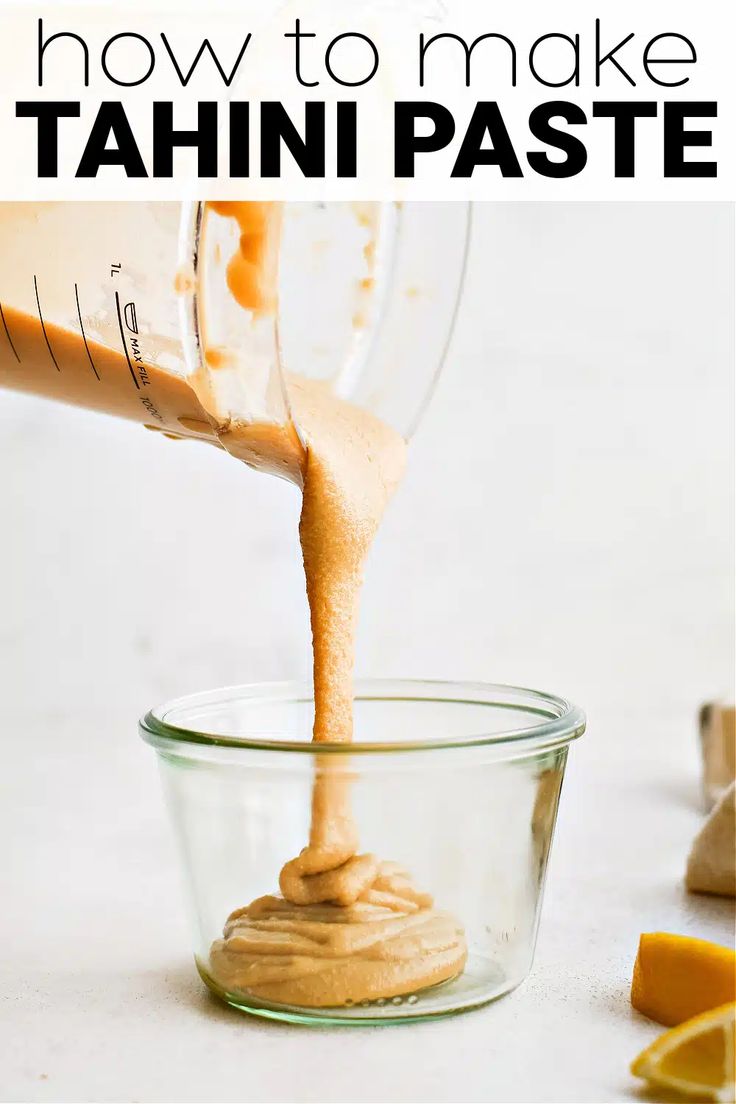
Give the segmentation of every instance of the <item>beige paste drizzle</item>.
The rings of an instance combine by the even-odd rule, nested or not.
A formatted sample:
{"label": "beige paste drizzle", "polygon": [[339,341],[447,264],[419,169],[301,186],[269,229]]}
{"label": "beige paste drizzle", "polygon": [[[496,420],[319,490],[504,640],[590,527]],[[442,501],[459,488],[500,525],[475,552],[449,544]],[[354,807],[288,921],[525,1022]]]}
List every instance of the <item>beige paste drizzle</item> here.
{"label": "beige paste drizzle", "polygon": [[[264,1000],[314,1007],[399,995],[446,980],[462,971],[467,953],[462,929],[450,914],[434,909],[432,897],[417,890],[402,867],[361,852],[344,767],[323,755],[315,767],[309,842],[299,855],[284,865],[278,880],[282,896],[265,896],[232,913],[210,953],[210,973],[224,989],[243,990]],[[387,504],[404,472],[406,447],[402,437],[371,414],[337,398],[317,383],[292,378],[288,383],[289,399],[304,445],[292,426],[233,426],[219,438],[229,451],[255,466],[279,470],[302,488],[303,502],[299,527],[313,635],[314,742],[349,743],[352,738],[352,684],[355,638],[364,563]],[[248,256],[268,254],[250,241],[254,228],[267,230],[269,205],[231,204],[219,212],[237,218]],[[240,261],[230,261],[228,283],[239,304],[248,306],[250,289],[257,288],[256,310],[262,305],[262,288],[247,265],[245,286],[239,281]]]}

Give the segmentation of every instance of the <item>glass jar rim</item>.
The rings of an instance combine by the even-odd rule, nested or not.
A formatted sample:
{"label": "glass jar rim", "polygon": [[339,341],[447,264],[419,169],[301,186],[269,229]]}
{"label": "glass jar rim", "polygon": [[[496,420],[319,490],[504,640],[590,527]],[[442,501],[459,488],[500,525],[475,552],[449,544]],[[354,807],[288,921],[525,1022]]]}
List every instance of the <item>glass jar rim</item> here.
{"label": "glass jar rim", "polygon": [[415,740],[315,744],[310,740],[276,739],[254,734],[228,734],[207,732],[170,722],[165,718],[178,710],[194,709],[237,701],[263,705],[280,703],[307,704],[313,702],[312,684],[296,681],[268,682],[238,685],[192,694],[169,701],[148,711],[138,724],[142,738],[157,749],[170,749],[174,746],[192,745],[284,753],[343,755],[366,754],[374,755],[491,746],[498,748],[509,746],[520,754],[560,747],[581,736],[587,726],[584,712],[570,701],[553,694],[510,685],[475,682],[409,679],[362,679],[355,682],[354,701],[435,703],[487,707],[539,715],[539,723],[527,723],[498,732],[483,732]]}

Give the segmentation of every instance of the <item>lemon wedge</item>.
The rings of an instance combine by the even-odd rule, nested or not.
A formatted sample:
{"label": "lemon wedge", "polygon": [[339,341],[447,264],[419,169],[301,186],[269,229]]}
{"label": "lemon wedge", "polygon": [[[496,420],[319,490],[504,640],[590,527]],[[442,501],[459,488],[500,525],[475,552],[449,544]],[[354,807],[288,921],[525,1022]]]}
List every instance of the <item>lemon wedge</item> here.
{"label": "lemon wedge", "polygon": [[729,1003],[692,1018],[666,1032],[637,1057],[631,1067],[632,1073],[658,1086],[700,1099],[728,1103],[736,1099],[736,1003]]}
{"label": "lemon wedge", "polygon": [[634,969],[631,991],[631,1003],[641,1013],[667,1026],[674,1026],[716,1007],[736,1000],[736,954],[733,950],[704,940],[659,932],[642,934]]}

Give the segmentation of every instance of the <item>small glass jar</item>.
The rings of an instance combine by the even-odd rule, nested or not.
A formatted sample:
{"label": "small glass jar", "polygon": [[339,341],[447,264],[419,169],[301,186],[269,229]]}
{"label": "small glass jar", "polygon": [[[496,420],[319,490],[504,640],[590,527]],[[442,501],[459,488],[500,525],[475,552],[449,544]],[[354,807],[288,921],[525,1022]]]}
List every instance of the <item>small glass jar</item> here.
{"label": "small glass jar", "polygon": [[[140,723],[141,734],[156,750],[183,863],[197,968],[207,985],[227,1003],[248,1013],[300,1023],[383,1024],[445,1016],[480,1005],[506,994],[526,977],[532,962],[545,875],[569,744],[586,729],[583,711],[553,695],[506,686],[393,680],[356,683],[354,738],[351,746],[320,744],[318,755],[310,740],[313,706],[311,688],[295,683],[242,686],[187,696],[150,711]],[[308,841],[311,795],[315,776],[326,772],[349,788],[361,849],[401,865],[418,888],[434,898],[434,908],[451,917],[467,947],[467,958],[456,976],[430,987],[388,988],[386,994],[319,1007],[281,1003],[219,982],[211,953],[231,912],[265,895],[277,894],[281,866],[298,854]],[[416,955],[429,953],[419,939]]]}

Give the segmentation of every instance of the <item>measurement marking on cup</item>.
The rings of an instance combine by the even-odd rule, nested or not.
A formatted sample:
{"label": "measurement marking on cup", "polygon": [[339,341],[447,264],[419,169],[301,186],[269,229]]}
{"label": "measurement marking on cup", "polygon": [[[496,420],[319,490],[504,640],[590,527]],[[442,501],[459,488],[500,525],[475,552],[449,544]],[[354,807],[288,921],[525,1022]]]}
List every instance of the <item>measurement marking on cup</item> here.
{"label": "measurement marking on cup", "polygon": [[133,369],[129,354],[124,332],[119,294],[116,290],[115,297],[117,314],[121,339],[126,359],[130,372],[132,378],[136,388],[140,390],[140,385]]}
{"label": "measurement marking on cup", "polygon": [[88,344],[83,322],[79,299],[78,286],[75,281],[74,287],[78,318],[83,339],[90,365],[98,381],[101,379],[93,360]]}
{"label": "measurement marking on cup", "polygon": [[6,336],[12,351],[18,363],[21,363],[21,359],[16,349],[11,336],[5,317],[2,305],[0,302],[0,315]]}
{"label": "measurement marking on cup", "polygon": [[61,370],[52,349],[47,333],[40,303],[37,279],[36,275],[34,274],[33,280],[39,318],[45,340],[49,353],[57,371]]}

